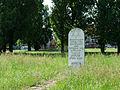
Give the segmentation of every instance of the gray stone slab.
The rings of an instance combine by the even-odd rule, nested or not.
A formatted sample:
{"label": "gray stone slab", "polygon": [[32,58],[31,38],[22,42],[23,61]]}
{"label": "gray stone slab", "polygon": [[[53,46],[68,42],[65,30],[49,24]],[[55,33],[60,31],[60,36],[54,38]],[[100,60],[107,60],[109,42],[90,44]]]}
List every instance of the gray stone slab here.
{"label": "gray stone slab", "polygon": [[85,57],[85,52],[84,51],[85,47],[85,43],[84,34],[83,30],[82,30],[78,28],[76,28],[72,29],[69,33],[68,38],[68,62],[69,66],[72,66],[73,68],[81,66],[84,66],[85,60],[84,61]]}

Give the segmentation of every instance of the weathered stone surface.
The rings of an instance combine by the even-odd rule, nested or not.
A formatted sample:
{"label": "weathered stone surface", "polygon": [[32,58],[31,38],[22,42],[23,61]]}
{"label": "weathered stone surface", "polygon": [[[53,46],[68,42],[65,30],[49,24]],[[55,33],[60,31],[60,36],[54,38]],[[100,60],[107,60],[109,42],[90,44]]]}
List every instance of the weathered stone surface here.
{"label": "weathered stone surface", "polygon": [[69,33],[68,40],[68,63],[69,65],[74,67],[75,66],[84,66],[84,55],[85,57],[84,49],[85,45],[84,44],[84,33],[81,29],[77,28],[72,29]]}

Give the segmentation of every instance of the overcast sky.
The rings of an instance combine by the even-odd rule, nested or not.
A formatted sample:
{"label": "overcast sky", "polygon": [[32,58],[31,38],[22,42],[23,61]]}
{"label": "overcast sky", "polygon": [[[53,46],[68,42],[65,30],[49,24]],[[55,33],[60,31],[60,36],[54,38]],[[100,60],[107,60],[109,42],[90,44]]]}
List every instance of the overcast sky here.
{"label": "overcast sky", "polygon": [[51,2],[53,1],[49,0],[44,0],[44,3],[42,4],[47,5],[50,7],[48,8],[52,7],[52,3]]}

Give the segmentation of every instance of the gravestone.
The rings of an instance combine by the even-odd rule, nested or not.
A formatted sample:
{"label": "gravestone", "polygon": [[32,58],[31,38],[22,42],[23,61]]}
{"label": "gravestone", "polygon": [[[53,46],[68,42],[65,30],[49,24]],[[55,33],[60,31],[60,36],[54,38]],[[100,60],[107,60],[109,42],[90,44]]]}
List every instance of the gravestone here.
{"label": "gravestone", "polygon": [[68,38],[68,62],[69,66],[72,66],[73,68],[77,67],[84,66],[84,55],[85,57],[84,50],[85,45],[84,42],[84,33],[81,29],[77,28],[72,29],[69,33]]}

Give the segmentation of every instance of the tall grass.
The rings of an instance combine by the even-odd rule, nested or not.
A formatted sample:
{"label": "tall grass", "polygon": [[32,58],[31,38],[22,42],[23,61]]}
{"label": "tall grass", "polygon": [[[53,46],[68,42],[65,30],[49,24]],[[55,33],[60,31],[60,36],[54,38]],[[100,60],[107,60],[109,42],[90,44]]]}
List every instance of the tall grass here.
{"label": "tall grass", "polygon": [[80,67],[78,71],[74,72],[72,71],[71,67],[68,66],[68,60],[67,56],[54,55],[52,56],[41,56],[33,55],[35,56],[27,55],[13,55],[7,54],[9,55],[1,55],[0,58],[0,90],[10,90],[27,89],[31,87],[31,86],[44,85],[45,83],[46,82],[50,80],[56,80],[57,82],[55,86],[50,87],[50,90],[97,90],[119,90],[120,88],[120,64],[120,56],[113,54],[115,55],[111,55],[91,54],[87,54],[85,58],[85,66]]}
{"label": "tall grass", "polygon": [[45,57],[36,56],[14,55],[1,55],[0,58],[0,90],[14,90],[26,87],[27,85],[28,87],[40,84],[42,84],[44,81],[52,79],[57,79],[56,77],[68,67],[65,63],[67,63],[66,58],[67,57],[58,57],[56,58],[44,56]]}
{"label": "tall grass", "polygon": [[94,54],[92,55],[87,55],[85,61],[86,59],[85,64],[85,66],[79,68],[79,70],[75,72],[71,72],[71,74],[67,76],[70,76],[64,80],[59,81],[56,86],[52,87],[51,90],[119,90],[120,88],[120,63],[119,65],[120,61],[120,56],[114,55],[103,55],[99,54],[95,55]]}

